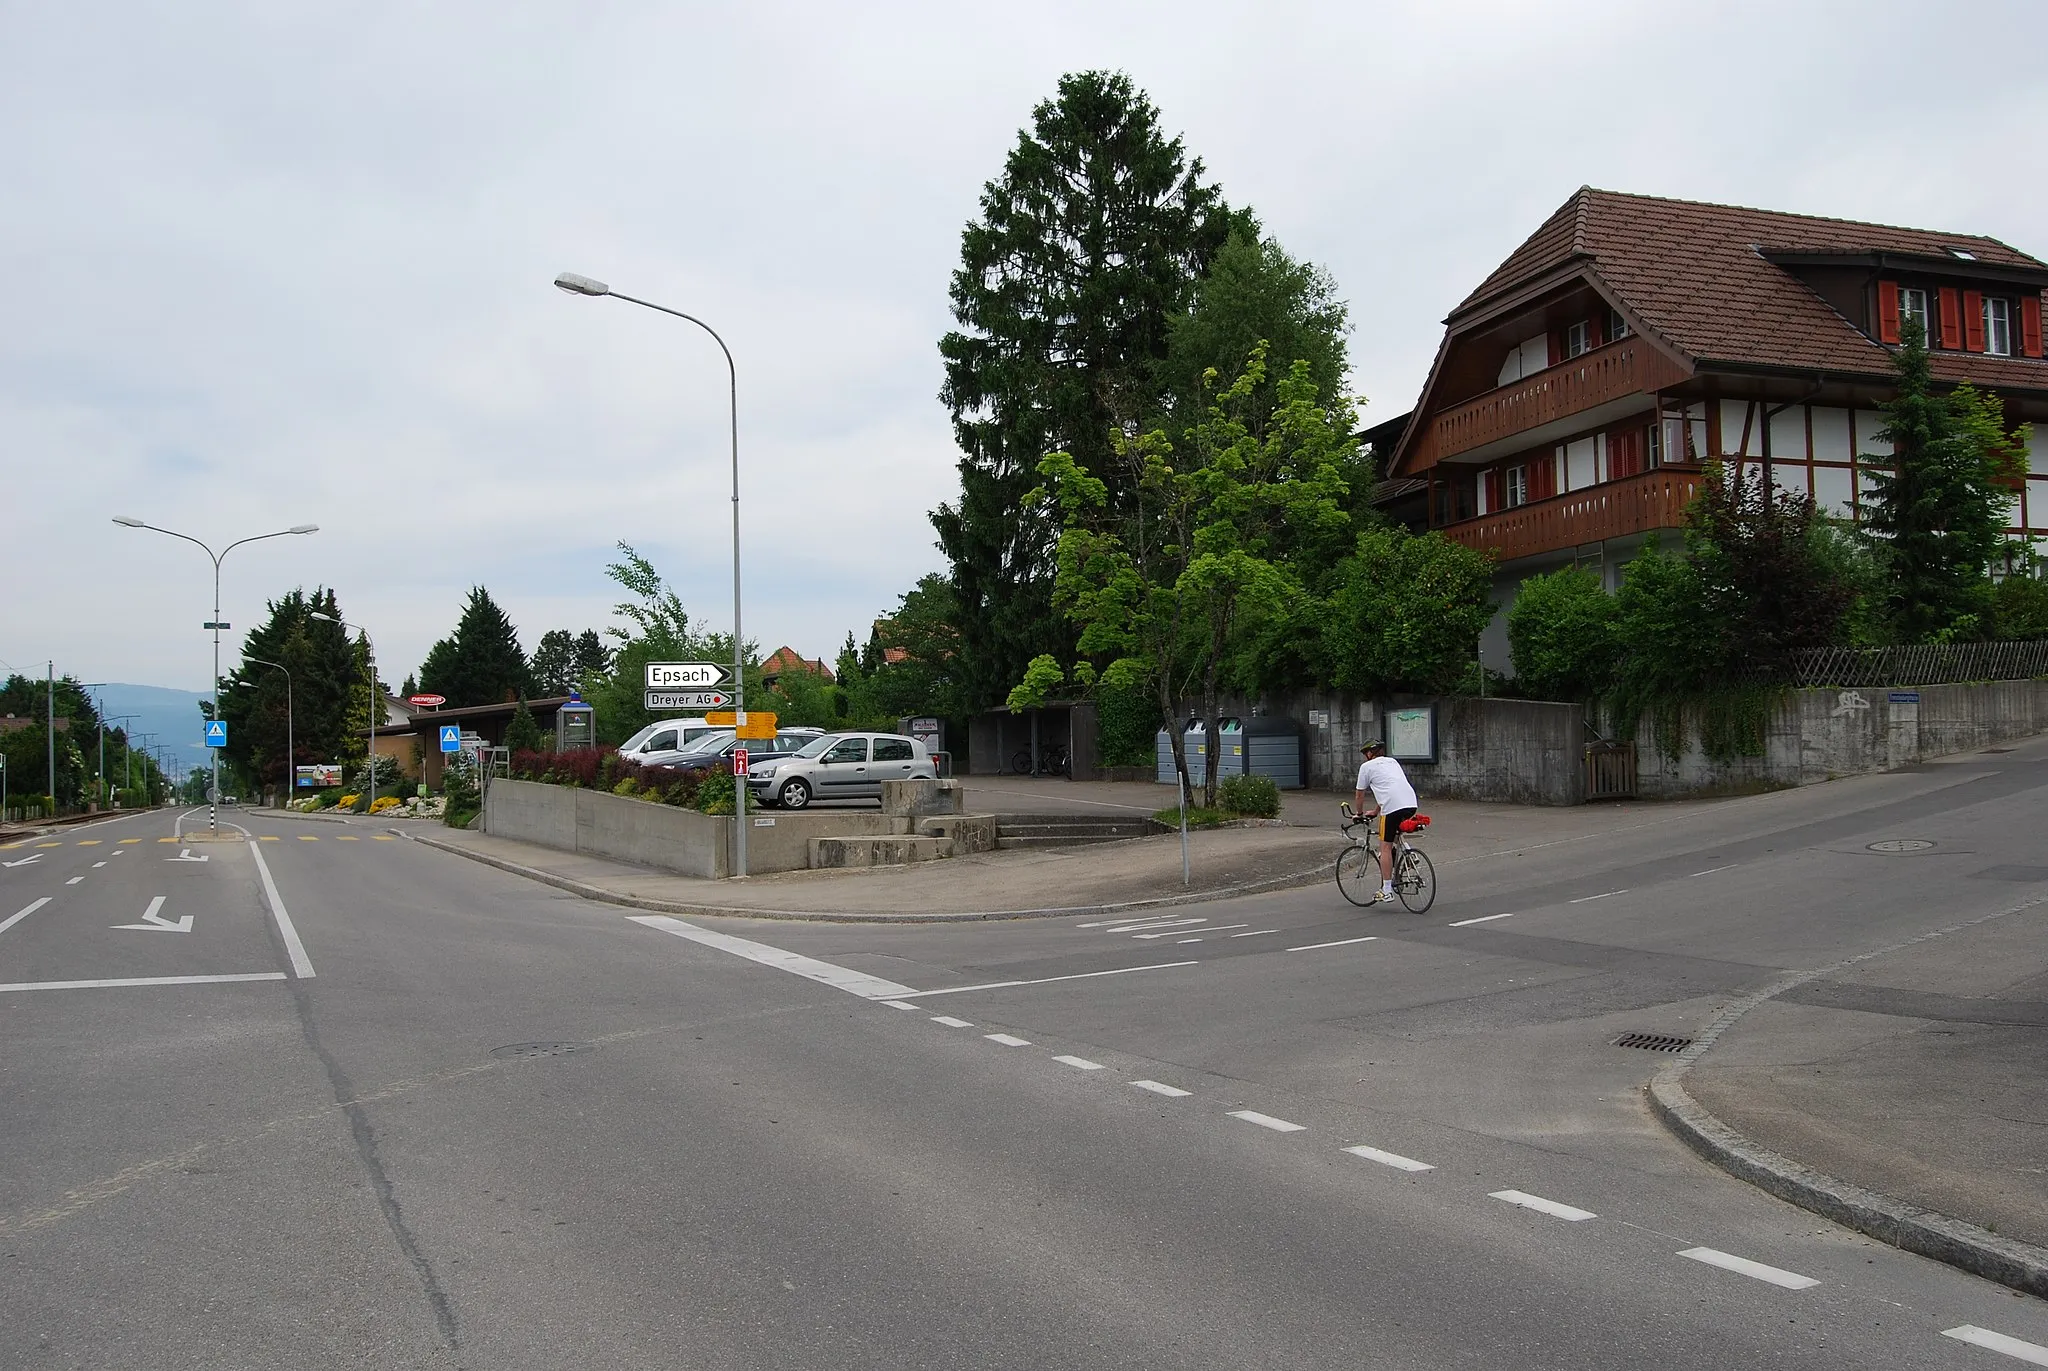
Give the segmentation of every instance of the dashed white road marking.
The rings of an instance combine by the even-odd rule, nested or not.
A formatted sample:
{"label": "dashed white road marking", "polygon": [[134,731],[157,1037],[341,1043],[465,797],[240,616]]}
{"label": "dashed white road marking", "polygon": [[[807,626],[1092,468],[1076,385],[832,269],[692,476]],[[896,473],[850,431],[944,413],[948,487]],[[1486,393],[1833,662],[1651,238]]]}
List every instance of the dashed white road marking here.
{"label": "dashed white road marking", "polygon": [[36,900],[5,920],[0,922],[0,933],[3,933],[24,918],[51,902],[51,897],[43,897]]}
{"label": "dashed white road marking", "polygon": [[1104,1069],[1102,1064],[1072,1055],[1058,1055],[1053,1060],[1080,1070],[1094,1071]]}
{"label": "dashed white road marking", "polygon": [[1693,873],[1688,878],[1695,878],[1731,869],[1741,863],[1733,863]]}
{"label": "dashed white road marking", "polygon": [[1107,932],[1117,934],[1138,932],[1196,925],[1209,922],[1206,917],[1185,917],[1171,919],[1157,918],[1138,921],[1129,921],[1108,927]]}
{"label": "dashed white road marking", "polygon": [[[1159,932],[1140,933],[1133,935],[1134,940],[1149,940],[1174,936],[1178,930],[1167,930]],[[1206,934],[1236,928],[1245,928],[1250,925],[1244,923],[1226,925],[1209,925],[1200,929],[1201,933]]]}
{"label": "dashed white road marking", "polygon": [[982,1036],[989,1040],[1005,1046],[1017,1047],[1031,1045],[1029,1040],[1004,1033],[990,1033]]}
{"label": "dashed white road marking", "polygon": [[242,974],[179,976],[0,984],[0,992],[188,985],[287,980],[284,972],[266,972]]}
{"label": "dashed white road marking", "polygon": [[974,1026],[972,1022],[954,1017],[943,1015],[931,1016],[932,1021],[948,1027],[957,1028],[966,1028]]}
{"label": "dashed white road marking", "polygon": [[898,1000],[888,1000],[881,1002],[891,1007],[906,1010],[915,1010],[917,1006]]}
{"label": "dashed white road marking", "polygon": [[1508,912],[1456,921],[1448,925],[1452,927],[1461,927],[1488,922],[1514,916],[1513,912]]}
{"label": "dashed white road marking", "polygon": [[1295,952],[1343,946],[1378,940],[1376,935],[1300,946],[1287,948],[1287,952]]}
{"label": "dashed white road marking", "polygon": [[1249,932],[1230,934],[1234,938],[1238,938],[1263,935],[1278,932],[1278,929],[1266,929]]}
{"label": "dashed white road marking", "polygon": [[1999,1352],[2030,1364],[2048,1367],[2048,1348],[1973,1325],[1963,1325],[1943,1331],[1943,1335],[1972,1345]]}
{"label": "dashed white road marking", "polygon": [[1016,980],[924,991],[912,991],[899,987],[903,992],[899,998],[912,999],[976,991],[1045,984],[1056,982],[1196,965],[1198,961],[1186,960],[1170,963],[1154,964],[1026,980]]}
{"label": "dashed white road marking", "polygon": [[1305,1131],[1305,1126],[1254,1111],[1242,1110],[1229,1112],[1231,1117],[1279,1132]]}
{"label": "dashed white road marking", "polygon": [[76,876],[68,879],[65,883],[67,886],[81,883],[84,878],[83,876]]}
{"label": "dashed white road marking", "polygon": [[1179,939],[1176,945],[1192,943],[1197,943],[1204,940],[1200,937],[1190,938]]}
{"label": "dashed white road marking", "polygon": [[1515,1190],[1505,1190],[1491,1193],[1490,1197],[1575,1223],[1597,1217],[1596,1213]]}
{"label": "dashed white road marking", "polygon": [[1345,1152],[1391,1167],[1405,1171],[1418,1172],[1434,1169],[1434,1165],[1364,1145],[1343,1148]]}
{"label": "dashed white road marking", "polygon": [[[94,869],[98,869],[104,867],[107,863],[104,861],[100,861],[92,864]],[[119,855],[117,853],[112,855]]]}
{"label": "dashed white road marking", "polygon": [[1129,1083],[1134,1086],[1166,1097],[1188,1097],[1193,1092],[1148,1079],[1141,1079]]}
{"label": "dashed white road marking", "polygon": [[1677,1255],[1785,1288],[1795,1290],[1808,1288],[1821,1283],[1815,1279],[1706,1247],[1695,1247],[1681,1251]]}
{"label": "dashed white road marking", "polygon": [[1583,903],[1608,898],[1612,896],[1629,892],[1625,888],[1567,901],[1572,904]]}
{"label": "dashed white road marking", "polygon": [[913,999],[919,993],[905,985],[861,973],[761,943],[703,929],[679,919],[659,915],[628,916],[631,920],[646,926],[837,988],[870,1000]]}

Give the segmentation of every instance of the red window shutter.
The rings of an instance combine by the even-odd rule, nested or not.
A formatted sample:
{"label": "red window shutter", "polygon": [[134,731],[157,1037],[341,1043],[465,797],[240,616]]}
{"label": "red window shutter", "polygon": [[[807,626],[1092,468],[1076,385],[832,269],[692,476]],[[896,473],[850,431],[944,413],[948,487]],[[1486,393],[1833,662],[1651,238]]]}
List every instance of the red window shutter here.
{"label": "red window shutter", "polygon": [[1502,472],[1497,468],[1486,471],[1484,475],[1487,508],[1489,513],[1499,512],[1504,506]]}
{"label": "red window shutter", "polygon": [[1547,456],[1531,462],[1529,477],[1529,498],[1531,502],[1549,498],[1555,494],[1556,460],[1554,456]]}
{"label": "red window shutter", "polygon": [[2026,356],[2040,359],[2043,355],[2042,304],[2041,296],[2037,293],[2025,297],[2020,300],[2022,353]]}
{"label": "red window shutter", "polygon": [[1589,350],[1602,346],[1606,340],[1604,336],[1604,321],[1597,313],[1586,321],[1587,341]]}
{"label": "red window shutter", "polygon": [[1878,285],[1878,333],[1881,343],[1898,344],[1901,340],[1899,286],[1895,281],[1880,281]]}
{"label": "red window shutter", "polygon": [[1564,351],[1562,335],[1559,331],[1553,330],[1547,334],[1547,365],[1554,366],[1564,360]]}
{"label": "red window shutter", "polygon": [[1959,349],[1963,346],[1959,292],[1956,288],[1949,287],[1938,290],[1939,310],[1939,343],[1942,348]]}
{"label": "red window shutter", "polygon": [[1966,349],[1975,352],[1986,351],[1986,334],[1983,315],[1983,304],[1981,291],[1965,290],[1962,294],[1962,318]]}

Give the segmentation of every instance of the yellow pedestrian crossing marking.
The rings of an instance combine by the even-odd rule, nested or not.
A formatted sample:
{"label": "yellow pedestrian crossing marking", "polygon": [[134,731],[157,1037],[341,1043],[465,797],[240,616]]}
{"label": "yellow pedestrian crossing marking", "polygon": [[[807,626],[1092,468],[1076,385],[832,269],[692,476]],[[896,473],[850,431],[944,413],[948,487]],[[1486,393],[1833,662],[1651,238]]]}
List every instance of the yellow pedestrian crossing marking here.
{"label": "yellow pedestrian crossing marking", "polygon": [[395,836],[388,834],[374,835],[374,840],[379,841],[395,841]]}
{"label": "yellow pedestrian crossing marking", "polygon": [[279,837],[275,835],[262,835],[259,841],[280,841]]}
{"label": "yellow pedestrian crossing marking", "polygon": [[352,835],[337,835],[336,841],[359,841],[359,837]]}
{"label": "yellow pedestrian crossing marking", "polygon": [[314,835],[297,835],[300,841],[319,841],[318,837]]}
{"label": "yellow pedestrian crossing marking", "polygon": [[141,839],[133,837],[119,840],[120,845],[135,844],[141,842]]}
{"label": "yellow pedestrian crossing marking", "polygon": [[85,846],[100,845],[102,840],[79,840],[76,845]]}
{"label": "yellow pedestrian crossing marking", "polygon": [[174,844],[180,841],[177,837],[163,837],[156,840],[161,844]]}
{"label": "yellow pedestrian crossing marking", "polygon": [[62,843],[52,842],[44,843],[36,845],[40,848],[56,848],[62,846]]}

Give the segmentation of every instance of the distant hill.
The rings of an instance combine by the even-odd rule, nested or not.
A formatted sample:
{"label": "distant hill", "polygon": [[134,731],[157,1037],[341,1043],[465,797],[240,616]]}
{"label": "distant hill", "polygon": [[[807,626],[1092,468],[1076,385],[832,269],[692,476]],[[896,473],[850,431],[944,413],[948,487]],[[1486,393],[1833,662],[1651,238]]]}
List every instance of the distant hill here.
{"label": "distant hill", "polygon": [[[165,748],[187,768],[204,763],[205,755],[199,701],[206,697],[197,692],[137,684],[111,683],[90,692],[98,697],[108,718],[128,714],[138,716],[119,725],[134,734],[151,733],[157,735],[146,745]],[[82,742],[82,749],[90,754],[91,744]]]}

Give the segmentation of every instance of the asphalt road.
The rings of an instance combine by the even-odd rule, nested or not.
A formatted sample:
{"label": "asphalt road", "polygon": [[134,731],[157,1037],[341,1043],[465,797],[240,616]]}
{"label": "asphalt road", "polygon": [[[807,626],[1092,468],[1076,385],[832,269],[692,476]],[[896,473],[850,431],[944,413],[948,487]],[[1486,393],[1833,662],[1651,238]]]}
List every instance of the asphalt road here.
{"label": "asphalt road", "polygon": [[[399,827],[233,816],[252,840],[178,842],[172,815],[134,816],[1,852],[0,902],[0,1367],[1338,1368],[2003,1367],[2029,1362],[1947,1333],[1968,1327],[2048,1348],[2048,1307],[1784,1207],[1692,1158],[1646,1115],[1639,1088],[1665,1059],[1609,1044],[1622,1031],[1689,1033],[1733,992],[2009,905],[2033,892],[1969,873],[2039,855],[2048,750],[2038,748],[1739,802],[1676,823],[1652,807],[1616,812],[1611,836],[1447,864],[1429,915],[1353,910],[1330,885],[1134,920],[855,927],[637,917],[407,842]],[[1896,837],[1934,841],[1918,853],[1868,850]]]}

